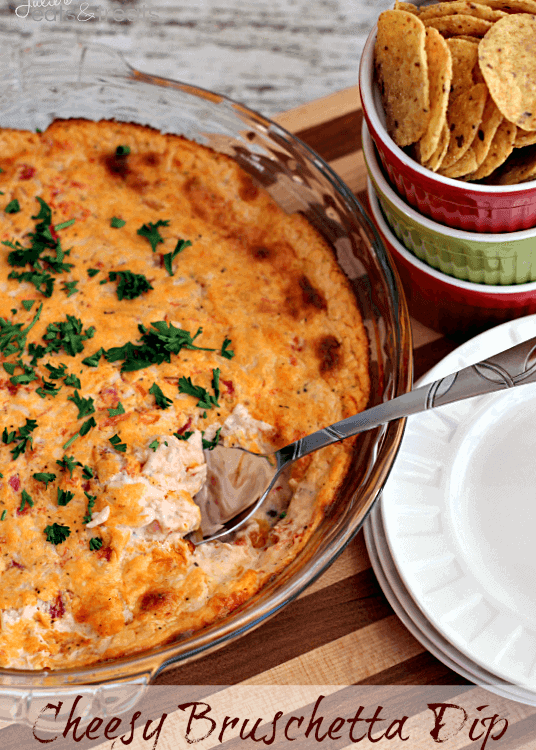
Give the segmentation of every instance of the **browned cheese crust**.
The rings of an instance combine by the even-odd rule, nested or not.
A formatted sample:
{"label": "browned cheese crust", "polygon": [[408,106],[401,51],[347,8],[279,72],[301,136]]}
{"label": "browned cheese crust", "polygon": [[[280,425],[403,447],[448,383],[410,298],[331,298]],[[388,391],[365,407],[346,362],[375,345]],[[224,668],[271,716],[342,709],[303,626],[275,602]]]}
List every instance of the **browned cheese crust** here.
{"label": "browned cheese crust", "polygon": [[[0,238],[3,242],[0,278],[0,314],[8,343],[10,331],[24,331],[41,311],[18,350],[2,349],[0,375],[0,473],[0,666],[35,669],[80,666],[141,651],[210,624],[247,600],[303,547],[334,497],[352,462],[350,444],[338,444],[304,459],[294,469],[289,510],[273,526],[257,521],[230,543],[214,543],[196,549],[177,533],[139,533],[143,487],[138,481],[153,441],[224,422],[238,405],[273,428],[267,437],[276,448],[366,407],[369,393],[367,338],[353,295],[329,248],[301,215],[287,215],[231,159],[179,137],[131,124],[72,120],[55,122],[43,133],[0,130]],[[161,321],[189,331],[197,346],[215,351],[183,348],[163,362],[132,371],[120,371],[125,360],[109,361],[102,352],[95,367],[82,362],[89,355],[142,341],[139,326]],[[75,222],[50,233],[50,244],[37,262],[54,283],[50,297],[31,264],[14,265],[7,262],[15,247],[30,248],[42,208],[37,196],[51,209],[51,225]],[[179,378],[188,378],[212,395],[215,369],[219,370],[219,397],[211,408],[198,407],[198,397],[179,392]],[[118,299],[119,271],[144,275],[152,288],[131,299]],[[174,250],[179,238],[192,242],[173,258],[171,276],[163,258]],[[139,228],[160,222],[155,250]],[[77,339],[56,324],[69,322],[68,315],[82,323]],[[88,529],[88,509],[94,517],[109,506],[107,521]],[[164,409],[150,388],[156,383],[171,403]],[[129,480],[120,485],[108,481],[119,472]],[[76,390],[80,399],[93,399],[80,409],[73,399]],[[68,528],[70,534],[58,542],[58,527]],[[46,366],[66,366],[62,377]],[[221,355],[225,339],[233,357]],[[129,153],[116,155],[117,146],[129,146]],[[113,216],[126,223],[118,228],[111,225]],[[89,549],[93,538],[101,540],[99,549]],[[56,259],[56,269],[42,258]],[[55,475],[46,483],[41,474]],[[13,272],[26,278],[7,278]]]}

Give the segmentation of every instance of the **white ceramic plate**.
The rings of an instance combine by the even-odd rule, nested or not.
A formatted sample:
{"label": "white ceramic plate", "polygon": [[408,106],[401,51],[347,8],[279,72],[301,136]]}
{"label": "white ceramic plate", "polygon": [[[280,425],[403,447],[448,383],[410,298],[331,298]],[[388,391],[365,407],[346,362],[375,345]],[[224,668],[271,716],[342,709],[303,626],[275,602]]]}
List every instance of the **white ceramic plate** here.
{"label": "white ceramic plate", "polygon": [[[409,418],[401,449],[382,496],[382,509],[388,547],[403,583],[428,621],[457,649],[471,661],[505,681],[536,692],[536,384],[530,384],[489,396],[478,397]],[[434,367],[419,384],[429,382],[486,358],[536,335],[536,315],[499,325],[464,344]]]}
{"label": "white ceramic plate", "polygon": [[372,566],[382,589],[391,606],[399,618],[412,635],[434,656],[445,665],[463,677],[499,696],[534,706],[536,705],[536,694],[526,689],[510,684],[481,668],[462,654],[428,622],[407,591],[398,574],[390,553],[384,530],[380,501],[373,507],[364,527],[365,542]]}

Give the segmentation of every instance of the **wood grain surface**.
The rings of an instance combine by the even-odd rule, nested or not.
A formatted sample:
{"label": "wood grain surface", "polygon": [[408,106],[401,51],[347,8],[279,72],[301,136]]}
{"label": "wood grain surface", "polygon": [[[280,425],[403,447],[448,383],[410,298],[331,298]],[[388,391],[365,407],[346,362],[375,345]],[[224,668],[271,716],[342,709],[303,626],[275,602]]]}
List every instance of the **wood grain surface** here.
{"label": "wood grain surface", "polygon": [[[466,682],[429,654],[409,633],[393,613],[374,575],[361,532],[325,574],[296,600],[265,624],[234,643],[210,655],[163,673],[157,680],[157,684],[232,684],[244,682],[259,685],[334,684],[347,685],[366,683],[389,685],[418,684],[427,685],[462,684]],[[354,86],[276,116],[276,122],[297,135],[323,156],[364,204],[366,200],[366,171],[361,150],[360,133],[362,116],[358,88]],[[458,344],[412,319],[414,345],[415,377],[419,377],[455,348]]]}

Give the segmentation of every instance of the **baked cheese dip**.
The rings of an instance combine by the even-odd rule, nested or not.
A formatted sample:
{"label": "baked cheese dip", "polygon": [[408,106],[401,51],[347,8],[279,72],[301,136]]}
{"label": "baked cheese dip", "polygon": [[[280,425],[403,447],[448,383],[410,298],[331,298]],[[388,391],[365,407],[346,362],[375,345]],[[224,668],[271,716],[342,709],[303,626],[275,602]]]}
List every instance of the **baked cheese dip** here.
{"label": "baked cheese dip", "polygon": [[200,530],[202,503],[232,504],[232,498],[207,496],[207,483],[218,480],[218,467],[210,473],[211,449],[219,443],[259,450],[277,448],[365,408],[369,392],[367,339],[355,299],[328,246],[300,214],[288,215],[231,159],[185,139],[132,124],[58,120],[42,133],[0,130],[0,359],[0,667],[49,670],[85,665],[146,650],[202,628],[236,609],[297,555],[333,501],[352,463],[348,440],[303,458],[272,492],[265,508],[236,535],[195,547],[191,540]]}

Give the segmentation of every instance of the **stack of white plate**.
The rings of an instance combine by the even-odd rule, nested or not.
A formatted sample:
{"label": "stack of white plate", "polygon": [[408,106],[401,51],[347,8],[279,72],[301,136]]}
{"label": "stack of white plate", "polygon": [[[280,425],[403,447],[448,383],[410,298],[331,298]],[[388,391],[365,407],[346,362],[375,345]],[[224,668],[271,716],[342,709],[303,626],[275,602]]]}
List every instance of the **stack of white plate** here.
{"label": "stack of white plate", "polygon": [[[407,628],[431,653],[458,674],[506,698],[536,706],[536,382],[445,406],[409,418],[401,449],[383,493],[365,524],[365,540],[375,573],[390,604]],[[464,344],[439,363],[417,385],[428,383],[536,336],[536,315],[499,325]]]}

